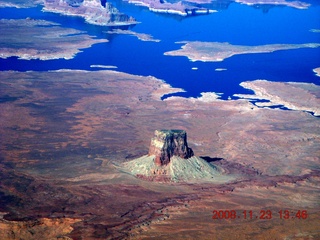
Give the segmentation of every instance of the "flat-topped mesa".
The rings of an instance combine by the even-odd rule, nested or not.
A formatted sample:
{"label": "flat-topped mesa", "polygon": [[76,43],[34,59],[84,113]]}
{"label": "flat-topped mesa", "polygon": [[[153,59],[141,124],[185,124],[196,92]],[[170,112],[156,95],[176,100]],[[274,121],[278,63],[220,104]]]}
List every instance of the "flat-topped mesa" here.
{"label": "flat-topped mesa", "polygon": [[187,140],[187,136],[186,131],[182,130],[156,130],[155,135],[151,140],[151,142],[148,155],[156,155],[154,160],[156,165],[161,166],[169,164],[171,157],[176,156],[181,157],[179,158],[187,159],[193,156],[194,154],[192,149],[188,147]]}

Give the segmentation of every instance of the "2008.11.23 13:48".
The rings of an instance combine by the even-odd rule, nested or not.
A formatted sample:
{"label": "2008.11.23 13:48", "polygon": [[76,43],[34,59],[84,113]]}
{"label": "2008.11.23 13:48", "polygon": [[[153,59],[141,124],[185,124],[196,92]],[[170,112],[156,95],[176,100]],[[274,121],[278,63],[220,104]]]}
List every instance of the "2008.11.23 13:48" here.
{"label": "2008.11.23 13:48", "polygon": [[305,210],[292,211],[286,210],[279,210],[279,211],[275,213],[271,210],[260,210],[258,214],[255,213],[251,210],[244,210],[240,212],[238,212],[235,210],[213,210],[213,214],[212,219],[267,219],[265,220],[271,219],[275,216],[280,219],[307,219],[308,215],[307,211]]}

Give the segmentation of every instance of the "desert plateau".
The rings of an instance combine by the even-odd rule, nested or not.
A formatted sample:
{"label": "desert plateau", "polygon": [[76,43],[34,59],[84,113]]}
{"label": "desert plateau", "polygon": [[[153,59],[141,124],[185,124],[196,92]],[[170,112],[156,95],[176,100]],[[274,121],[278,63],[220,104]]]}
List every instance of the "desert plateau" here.
{"label": "desert plateau", "polygon": [[[47,234],[54,237],[64,236],[74,239],[93,239],[98,236],[107,239],[146,239],[150,238],[171,239],[173,235],[178,239],[222,239],[238,238],[272,239],[265,236],[287,237],[298,239],[302,236],[316,239],[320,236],[317,227],[319,223],[319,143],[319,119],[304,111],[271,109],[257,106],[244,99],[224,101],[213,98],[188,99],[176,97],[160,100],[161,95],[178,91],[157,78],[137,76],[106,70],[94,72],[84,71],[61,70],[50,72],[1,72],[1,163],[2,215],[0,235],[2,239],[9,239],[14,236],[23,236],[31,239],[33,230],[37,234]],[[231,179],[204,181],[152,181],[140,178],[123,170],[121,164],[148,154],[148,150],[154,129],[185,129],[188,133],[188,143],[196,155],[223,169],[222,175]],[[232,220],[211,218],[214,210],[235,210],[241,218]],[[260,210],[270,210],[273,214],[272,219],[245,219],[240,215],[244,210],[251,211],[260,218]],[[279,210],[294,212],[307,210],[308,218],[279,219]],[[277,88],[279,97],[287,93]],[[313,101],[320,101],[316,94]],[[312,84],[308,92],[312,95]],[[291,229],[285,234],[283,229]]]}
{"label": "desert plateau", "polygon": [[120,1],[76,0],[50,0],[40,1],[0,0],[0,141],[0,240],[118,240],[122,239],[229,240],[320,240],[320,164],[320,4],[314,0],[291,1],[287,0],[159,0]]}

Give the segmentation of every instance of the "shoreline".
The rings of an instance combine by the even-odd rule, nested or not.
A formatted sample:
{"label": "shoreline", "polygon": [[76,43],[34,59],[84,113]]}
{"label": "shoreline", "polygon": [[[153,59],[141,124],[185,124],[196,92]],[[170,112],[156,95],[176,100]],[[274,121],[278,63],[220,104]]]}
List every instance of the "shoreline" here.
{"label": "shoreline", "polygon": [[47,7],[43,7],[41,11],[46,12],[56,13],[59,14],[72,17],[79,17],[84,19],[86,23],[94,25],[103,26],[110,26],[108,27],[117,26],[128,26],[135,25],[140,23],[142,22],[134,21],[128,21],[110,22],[105,22],[107,23],[100,22],[96,22],[93,17],[87,16],[84,14],[79,14],[65,11],[56,9],[51,9]]}
{"label": "shoreline", "polygon": [[173,3],[175,4],[168,3],[158,4],[145,2],[143,1],[129,0],[128,3],[133,4],[137,6],[147,7],[150,11],[158,13],[164,13],[168,14],[179,15],[184,17],[189,16],[201,15],[210,14],[218,11],[215,10],[209,9],[208,8],[196,7],[185,5],[179,2],[180,3]]}

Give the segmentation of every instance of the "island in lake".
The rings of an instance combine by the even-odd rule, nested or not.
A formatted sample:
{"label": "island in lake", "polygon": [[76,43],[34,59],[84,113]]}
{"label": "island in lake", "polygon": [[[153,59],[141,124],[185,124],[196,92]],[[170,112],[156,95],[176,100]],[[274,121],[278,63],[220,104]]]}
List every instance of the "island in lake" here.
{"label": "island in lake", "polygon": [[215,62],[222,61],[227,58],[240,54],[270,53],[275,51],[284,50],[304,48],[316,48],[320,47],[320,43],[293,44],[272,44],[256,46],[250,46],[232,45],[228,43],[224,42],[202,42],[196,41],[192,42],[184,41],[182,42],[176,42],[179,44],[185,44],[180,48],[182,49],[165,52],[164,55],[171,56],[184,56],[188,57],[192,61]]}

